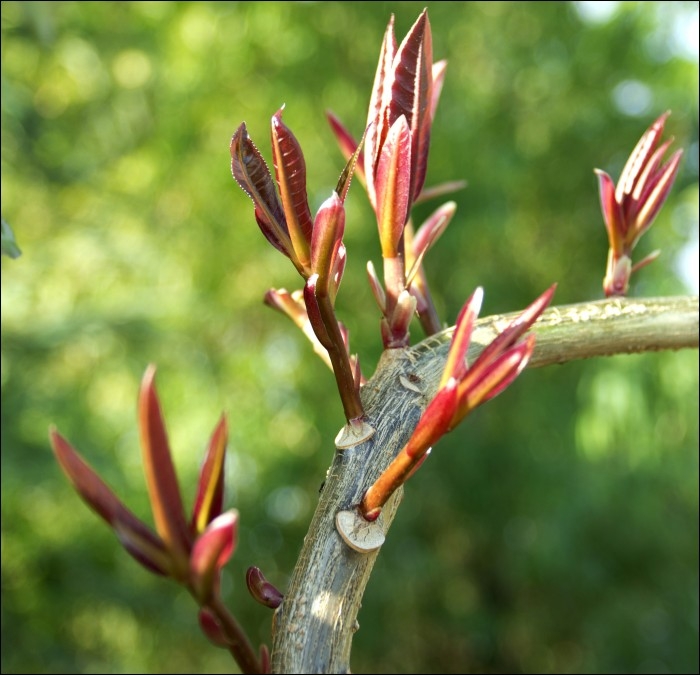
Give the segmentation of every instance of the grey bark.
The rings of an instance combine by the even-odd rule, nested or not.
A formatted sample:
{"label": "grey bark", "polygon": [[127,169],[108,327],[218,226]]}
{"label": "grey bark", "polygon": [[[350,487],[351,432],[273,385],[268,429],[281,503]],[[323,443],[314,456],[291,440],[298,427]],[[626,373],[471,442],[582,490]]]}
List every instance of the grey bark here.
{"label": "grey bark", "polygon": [[[345,450],[336,452],[282,605],[276,610],[273,626],[272,673],[350,673],[350,654],[353,636],[358,627],[357,617],[364,591],[380,549],[371,553],[360,553],[347,546],[335,530],[335,514],[358,504],[362,494],[407,442],[421,414],[436,391],[449,345],[451,328],[410,348],[384,352],[373,378],[362,388],[362,398],[367,417],[377,431],[370,440]],[[698,297],[675,297],[638,300],[616,299],[549,308],[533,327],[537,341],[529,366],[534,367],[599,356],[669,349],[698,348]],[[515,314],[486,317],[477,322],[469,353],[470,362]],[[388,532],[403,493],[399,488],[383,510],[383,528]]]}

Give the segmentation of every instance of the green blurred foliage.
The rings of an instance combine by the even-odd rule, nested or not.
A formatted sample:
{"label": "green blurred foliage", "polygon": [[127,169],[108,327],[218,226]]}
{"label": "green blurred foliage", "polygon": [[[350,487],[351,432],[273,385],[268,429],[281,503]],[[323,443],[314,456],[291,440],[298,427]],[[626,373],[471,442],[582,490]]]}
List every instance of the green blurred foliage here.
{"label": "green blurred foliage", "polygon": [[[697,36],[697,3],[210,2],[3,2],[2,7],[2,214],[23,246],[21,259],[2,258],[2,673],[232,672],[234,663],[200,636],[191,600],[167,581],[150,576],[124,554],[109,531],[82,505],[54,464],[46,436],[55,423],[137,513],[148,519],[135,416],[137,386],[148,362],[157,362],[161,395],[183,488],[191,500],[201,453],[222,409],[231,426],[227,505],[241,509],[240,545],[224,577],[227,598],[255,641],[269,641],[270,614],[246,596],[243,572],[253,563],[284,589],[308,524],[343,416],[331,375],[289,322],[260,304],[267,287],[300,287],[291,265],[267,245],[253,221],[251,204],[229,176],[228,140],[242,120],[267,158],[269,118],[281,105],[306,154],[312,209],[328,196],[343,166],[323,114],[330,107],[358,135],[362,133],[380,40],[391,11],[402,36],[425,5],[429,7],[436,56],[450,62],[434,130],[428,184],[464,177],[457,217],[425,264],[446,323],[477,284],[485,286],[485,313],[516,310],[556,280],[558,304],[600,297],[607,245],[592,168],[601,167],[616,177],[638,137],[659,113],[672,108],[668,131],[687,152],[673,194],[639,249],[639,256],[661,247],[664,256],[632,280],[636,296],[687,293],[689,245],[697,241],[698,66],[681,36]],[[353,672],[698,672],[698,356],[692,351],[611,358],[530,372],[446,439],[411,482],[366,594],[353,653]],[[350,193],[346,241],[350,259],[337,306],[369,374],[380,351],[378,319],[364,276],[365,260],[381,258],[369,207],[358,183]],[[436,203],[418,208],[419,221]],[[593,17],[592,4],[611,13]]]}

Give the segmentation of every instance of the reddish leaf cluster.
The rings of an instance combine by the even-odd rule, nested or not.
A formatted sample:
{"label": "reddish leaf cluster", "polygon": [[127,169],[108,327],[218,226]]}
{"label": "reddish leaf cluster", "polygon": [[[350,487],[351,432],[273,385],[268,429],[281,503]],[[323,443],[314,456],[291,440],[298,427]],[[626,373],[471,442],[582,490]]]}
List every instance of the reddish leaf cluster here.
{"label": "reddish leaf cluster", "polygon": [[219,601],[220,572],[235,550],[238,530],[238,512],[234,509],[222,513],[224,493],[224,462],[227,439],[227,426],[225,418],[221,418],[210,439],[204,461],[201,468],[192,512],[189,522],[186,517],[155,384],[155,369],[152,365],[146,371],[140,389],[138,413],[143,462],[156,531],[152,529],[131,512],[70,444],[53,428],[49,434],[57,461],[81,497],[113,530],[123,546],[139,563],[152,572],[170,577],[187,588],[200,606],[199,618],[202,629],[213,642],[230,650],[245,673],[266,672],[264,649],[259,660],[244,634]]}
{"label": "reddish leaf cluster", "polygon": [[603,286],[606,296],[627,295],[631,274],[653,261],[660,254],[657,250],[634,265],[631,260],[632,251],[643,234],[648,230],[669,194],[676,177],[683,151],[678,149],[662,166],[663,157],[673,141],[673,137],[658,146],[669,111],[659,117],[643,135],[627,161],[616,186],[610,176],[605,171],[595,170],[598,176],[601,205],[609,240],[609,253]]}
{"label": "reddish leaf cluster", "polygon": [[382,507],[397,488],[409,478],[426,458],[432,446],[446,433],[453,429],[476,407],[496,396],[509,386],[526,366],[534,348],[535,337],[531,334],[520,340],[549,304],[556,289],[553,285],[531,304],[496,337],[480,354],[470,367],[465,360],[474,326],[482,302],[483,292],[479,287],[466,302],[457,319],[442,377],[437,392],[425,410],[408,442],[388,467],[365,493],[360,505],[360,511],[367,520],[376,520]]}
{"label": "reddish leaf cluster", "polygon": [[[232,176],[253,201],[255,221],[270,244],[290,259],[304,281],[303,289],[290,293],[284,289],[267,291],[264,302],[291,317],[334,371],[348,424],[335,441],[340,449],[369,438],[374,430],[366,423],[359,394],[363,379],[357,357],[349,355],[348,332],[335,315],[335,302],[345,268],[345,200],[354,172],[364,185],[376,217],[384,265],[382,283],[370,261],[367,268],[371,289],[382,314],[381,329],[385,349],[408,346],[410,322],[416,314],[428,335],[441,329],[422,266],[426,253],[443,232],[456,211],[454,201],[442,205],[414,232],[410,214],[415,202],[462,187],[458,182],[424,191],[431,129],[446,69],[446,61],[433,63],[430,23],[425,9],[399,45],[395,37],[393,16],[385,32],[371,96],[365,133],[359,144],[331,113],[327,116],[347,162],[334,191],[312,217],[307,195],[305,160],[299,142],[282,120],[282,108],[270,119],[274,178],[242,122],[230,144]],[[198,602],[200,627],[213,643],[230,650],[244,673],[269,671],[269,654],[263,645],[258,656],[233,616],[224,607],[219,596],[221,570],[236,549],[238,516],[236,509],[223,512],[223,474],[228,425],[222,416],[211,437],[198,482],[192,513],[186,517],[155,384],[155,367],[148,367],[140,388],[138,414],[143,460],[156,531],[133,514],[57,430],[49,432],[57,460],[81,497],[114,531],[122,545],[140,564],[185,586]],[[466,302],[457,319],[441,381],[406,445],[364,495],[353,516],[375,522],[387,500],[423,462],[433,445],[472,411],[507,388],[528,363],[536,340],[528,331],[549,304],[555,289],[553,285],[528,307],[468,364],[467,354],[483,294],[479,287]],[[608,173],[598,171],[601,204],[610,244],[604,287],[606,295],[625,295],[631,273],[653,260],[655,253],[633,266],[630,255],[639,238],[649,228],[668,195],[677,173],[682,153],[679,149],[662,165],[663,157],[673,139],[658,145],[669,113],[662,114],[642,136],[615,186]],[[271,608],[279,607],[284,598],[257,567],[249,567],[245,580],[254,599]]]}
{"label": "reddish leaf cluster", "polygon": [[320,353],[322,347],[334,372],[348,422],[360,427],[363,412],[358,390],[362,379],[357,358],[349,354],[346,330],[335,315],[335,301],[346,265],[346,250],[342,240],[345,226],[345,200],[359,151],[351,158],[334,191],[312,219],[307,197],[305,160],[300,145],[292,132],[282,121],[281,109],[271,119],[271,138],[276,184],[263,158],[248,135],[246,125],[242,123],[232,138],[230,147],[232,173],[237,182],[253,201],[255,219],[267,240],[290,259],[305,281],[303,292],[290,294],[285,289],[269,291],[266,298],[267,303],[289,315],[297,324],[312,329],[305,332]]}
{"label": "reddish leaf cluster", "polygon": [[[408,345],[410,323],[415,313],[428,334],[439,331],[441,326],[434,309],[422,265],[424,255],[444,230],[454,213],[456,206],[452,201],[439,208],[424,224],[415,238],[410,217],[412,206],[421,197],[426,174],[431,127],[445,74],[446,61],[433,63],[431,31],[427,11],[423,11],[399,46],[395,38],[393,16],[385,32],[370,102],[365,137],[365,150],[359,161],[358,174],[365,186],[376,216],[384,265],[384,284],[380,281],[372,263],[367,263],[370,285],[383,316],[381,326],[383,342],[386,349]],[[344,155],[348,158],[359,146],[338,119],[329,113],[328,118]],[[453,183],[431,191],[433,196],[462,187],[463,183]]]}

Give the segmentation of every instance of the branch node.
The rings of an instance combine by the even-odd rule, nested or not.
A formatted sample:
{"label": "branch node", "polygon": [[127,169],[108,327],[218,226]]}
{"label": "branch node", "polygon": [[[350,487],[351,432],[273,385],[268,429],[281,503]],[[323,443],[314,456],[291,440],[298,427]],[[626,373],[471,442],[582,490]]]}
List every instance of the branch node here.
{"label": "branch node", "polygon": [[338,450],[345,450],[368,440],[375,434],[375,429],[368,423],[361,419],[352,419],[338,432],[334,442]]}
{"label": "branch node", "polygon": [[381,547],[385,540],[384,523],[382,515],[372,522],[365,520],[357,509],[339,511],[335,516],[336,528],[345,543],[354,550],[360,553],[369,553]]}

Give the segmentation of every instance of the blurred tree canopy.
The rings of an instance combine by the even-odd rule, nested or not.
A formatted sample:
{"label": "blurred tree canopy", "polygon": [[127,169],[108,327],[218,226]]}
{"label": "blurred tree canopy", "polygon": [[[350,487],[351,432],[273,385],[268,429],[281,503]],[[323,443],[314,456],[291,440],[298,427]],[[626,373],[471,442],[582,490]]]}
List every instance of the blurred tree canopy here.
{"label": "blurred tree canopy", "polygon": [[[270,613],[248,598],[243,573],[253,563],[283,589],[308,524],[343,416],[332,376],[289,322],[260,304],[269,286],[299,288],[295,270],[259,235],[250,202],[230,178],[228,142],[242,120],[268,159],[269,118],[280,106],[305,151],[312,210],[329,195],[344,164],[323,115],[330,108],[358,135],[362,133],[380,42],[392,11],[401,37],[427,3],[437,57],[450,61],[435,124],[427,184],[466,178],[455,220],[425,263],[446,324],[477,284],[485,286],[484,314],[519,309],[556,280],[558,304],[599,298],[607,248],[593,167],[617,174],[643,131],[665,109],[673,110],[666,130],[686,152],[675,188],[655,224],[640,245],[639,256],[661,247],[662,259],[633,277],[632,295],[697,293],[698,135],[697,3],[685,2],[370,2],[2,2],[2,217],[13,229],[23,256],[2,262],[2,673],[231,672],[235,664],[200,635],[190,597],[135,565],[72,491],[51,456],[46,430],[55,423],[137,513],[148,516],[135,416],[137,386],[148,363],[154,362],[184,494],[191,499],[202,450],[222,409],[231,426],[226,503],[241,511],[240,544],[225,576],[226,597],[255,640],[269,641]],[[354,672],[698,672],[698,354],[692,351],[611,358],[532,371],[442,442],[409,486],[365,597],[353,653]],[[381,260],[374,222],[359,183],[349,196],[346,242],[350,259],[337,306],[368,374],[380,354],[378,318],[364,275],[365,260]],[[437,206],[425,204],[417,220]]]}

